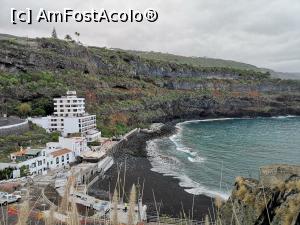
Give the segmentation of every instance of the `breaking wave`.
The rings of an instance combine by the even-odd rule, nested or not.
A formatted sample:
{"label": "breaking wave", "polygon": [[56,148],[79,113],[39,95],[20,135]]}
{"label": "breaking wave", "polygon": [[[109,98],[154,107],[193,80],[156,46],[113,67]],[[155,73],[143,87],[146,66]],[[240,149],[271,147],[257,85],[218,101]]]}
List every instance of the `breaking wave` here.
{"label": "breaking wave", "polygon": [[[198,195],[202,194],[210,197],[214,197],[219,196],[224,199],[228,199],[229,195],[230,194],[212,190],[209,188],[203,186],[199,183],[193,180],[189,177],[183,172],[183,166],[181,162],[175,157],[167,156],[160,153],[157,143],[159,139],[156,140],[152,140],[147,143],[147,148],[148,154],[152,167],[152,171],[160,173],[166,176],[170,176],[175,178],[179,180],[179,184],[186,192],[191,194]],[[196,158],[189,157],[191,162],[203,162],[204,160],[199,157],[194,157]]]}

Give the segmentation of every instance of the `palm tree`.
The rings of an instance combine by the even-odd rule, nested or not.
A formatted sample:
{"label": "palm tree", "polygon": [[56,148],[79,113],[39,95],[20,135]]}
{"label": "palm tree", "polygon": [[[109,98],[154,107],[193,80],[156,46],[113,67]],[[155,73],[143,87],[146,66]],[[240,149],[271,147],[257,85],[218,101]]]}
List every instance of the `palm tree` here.
{"label": "palm tree", "polygon": [[77,37],[77,42],[79,42],[79,38],[80,34],[79,32],[75,32],[75,34]]}

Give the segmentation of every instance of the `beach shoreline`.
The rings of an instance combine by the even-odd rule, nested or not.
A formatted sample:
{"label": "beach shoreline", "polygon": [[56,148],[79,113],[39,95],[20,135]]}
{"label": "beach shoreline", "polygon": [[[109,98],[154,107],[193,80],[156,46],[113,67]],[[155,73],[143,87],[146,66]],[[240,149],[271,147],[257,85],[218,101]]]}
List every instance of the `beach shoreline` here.
{"label": "beach shoreline", "polygon": [[202,194],[198,195],[191,194],[185,191],[185,188],[180,186],[180,180],[181,179],[153,171],[151,163],[147,154],[147,142],[166,137],[170,137],[178,132],[178,128],[177,124],[203,120],[215,120],[243,118],[256,118],[254,117],[244,117],[234,116],[230,117],[205,117],[187,120],[183,119],[173,120],[164,124],[160,129],[152,133],[146,133],[142,131],[128,139],[125,145],[118,151],[113,154],[115,162],[114,164],[107,172],[104,179],[101,179],[90,188],[89,193],[91,195],[105,199],[109,199],[115,188],[118,175],[118,170],[117,165],[121,166],[119,178],[123,184],[124,166],[126,160],[125,197],[129,194],[132,184],[139,184],[144,187],[143,196],[143,204],[148,205],[148,213],[152,214],[156,214],[156,208],[154,202],[154,198],[160,205],[159,209],[161,215],[166,215],[179,218],[182,217],[183,212],[191,218],[193,213],[193,219],[202,220],[207,215],[213,215],[214,198]]}
{"label": "beach shoreline", "polygon": [[176,127],[178,121],[174,121],[164,124],[160,129],[150,133],[140,132],[129,139],[127,141],[120,151],[114,153],[113,155],[115,162],[113,166],[107,171],[104,178],[100,178],[89,190],[89,194],[102,199],[110,199],[116,186],[116,182],[119,176],[120,183],[124,185],[124,175],[125,161],[126,163],[126,172],[124,189],[125,191],[123,195],[123,188],[117,187],[120,193],[119,194],[126,200],[129,195],[130,190],[133,184],[138,185],[143,200],[143,204],[146,204],[148,208],[148,215],[156,215],[156,210],[157,208],[160,214],[178,218],[183,217],[183,211],[186,216],[198,220],[202,220],[207,215],[213,213],[213,205],[214,199],[204,195],[193,195],[185,191],[184,188],[179,185],[179,179],[170,176],[166,176],[160,173],[152,171],[152,166],[147,155],[147,141],[172,135],[177,132]]}

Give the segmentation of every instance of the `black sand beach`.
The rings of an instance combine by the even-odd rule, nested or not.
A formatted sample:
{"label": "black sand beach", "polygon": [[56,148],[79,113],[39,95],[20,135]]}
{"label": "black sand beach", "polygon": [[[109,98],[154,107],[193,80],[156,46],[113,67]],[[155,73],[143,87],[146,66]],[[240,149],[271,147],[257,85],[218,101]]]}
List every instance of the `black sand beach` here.
{"label": "black sand beach", "polygon": [[[163,128],[159,133],[152,134],[140,133],[134,137],[129,139],[124,147],[121,151],[114,155],[115,159],[115,163],[111,169],[106,174],[105,178],[101,179],[92,186],[89,191],[89,194],[99,197],[107,199],[109,190],[112,193],[115,187],[118,174],[117,164],[121,166],[120,175],[121,183],[124,183],[123,179],[124,175],[124,165],[126,160],[125,198],[128,196],[133,184],[140,184],[140,190],[144,185],[143,196],[143,203],[148,206],[147,214],[156,214],[156,210],[154,196],[161,215],[168,215],[179,218],[182,216],[183,208],[187,217],[193,215],[193,219],[201,220],[210,213],[213,215],[212,205],[214,200],[212,198],[202,195],[194,195],[185,192],[183,188],[179,186],[179,182],[177,179],[163,175],[159,173],[151,171],[152,166],[146,156],[146,141],[155,138],[166,135],[169,135],[175,131],[174,126],[168,125]],[[194,199],[194,209],[193,206],[193,197]]]}

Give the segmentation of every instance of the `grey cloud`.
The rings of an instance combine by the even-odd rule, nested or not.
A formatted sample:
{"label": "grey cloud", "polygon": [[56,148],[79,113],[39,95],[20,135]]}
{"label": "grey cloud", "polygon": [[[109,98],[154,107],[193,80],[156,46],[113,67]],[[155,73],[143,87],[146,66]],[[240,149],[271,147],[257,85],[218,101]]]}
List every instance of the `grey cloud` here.
{"label": "grey cloud", "polygon": [[[64,37],[67,33],[72,34],[76,31],[81,33],[81,41],[89,45],[113,47],[128,49],[149,50],[173,53],[190,56],[202,56],[236,60],[281,71],[295,72],[300,70],[300,28],[299,24],[300,18],[300,0],[294,0],[184,0],[138,0],[84,0],[63,0],[57,1],[45,0],[41,1],[31,0],[24,1],[18,0],[1,0],[0,15],[0,32],[24,36],[49,36],[54,25],[60,37]],[[105,23],[77,24],[73,23],[67,24],[51,24],[15,25],[10,24],[10,7],[21,9],[28,7],[36,11],[41,7],[51,10],[61,10],[66,7],[83,10],[107,8],[105,9],[124,10],[131,9],[144,10],[148,8],[158,9],[159,19],[156,23],[126,24],[109,24]]]}

